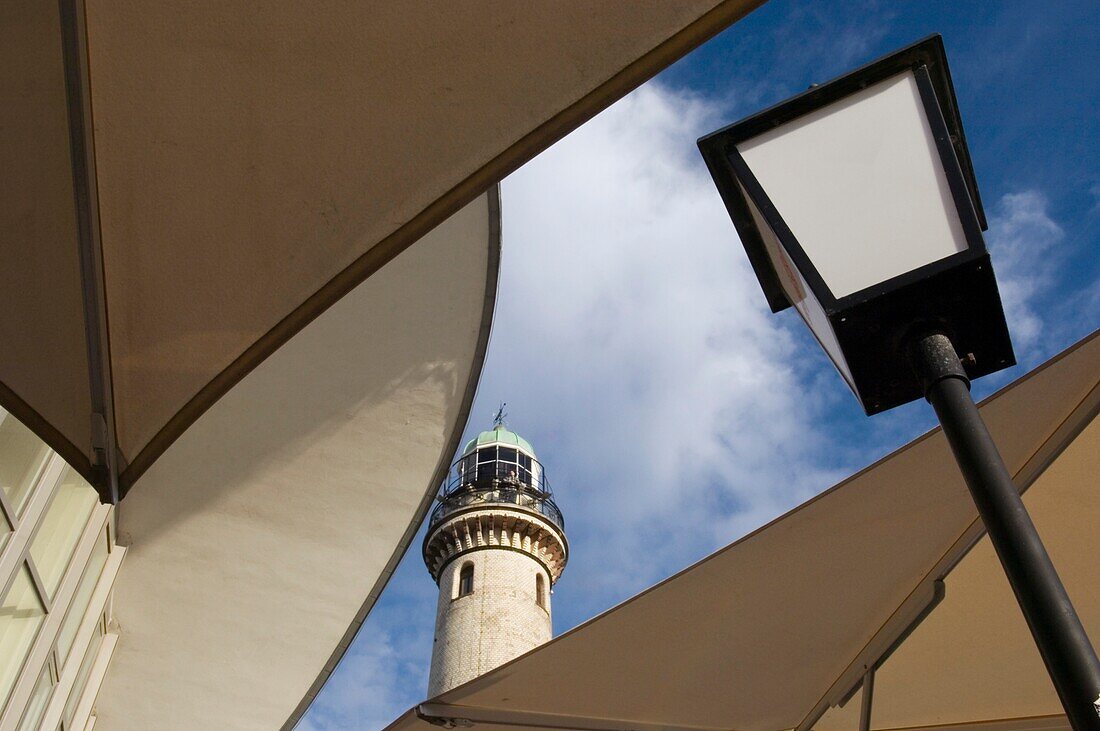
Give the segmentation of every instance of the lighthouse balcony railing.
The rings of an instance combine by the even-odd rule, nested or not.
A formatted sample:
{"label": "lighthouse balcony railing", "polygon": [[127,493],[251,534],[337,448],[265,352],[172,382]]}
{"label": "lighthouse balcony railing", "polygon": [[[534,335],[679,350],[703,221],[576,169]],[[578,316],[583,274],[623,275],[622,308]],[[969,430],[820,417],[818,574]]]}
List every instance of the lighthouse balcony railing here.
{"label": "lighthouse balcony railing", "polygon": [[564,520],[560,510],[552,499],[547,485],[541,479],[522,481],[516,473],[515,465],[504,464],[480,464],[476,473],[466,476],[452,478],[440,496],[429,520],[429,529],[433,528],[449,514],[463,508],[481,505],[513,505],[533,511],[547,518],[560,529],[564,530]]}

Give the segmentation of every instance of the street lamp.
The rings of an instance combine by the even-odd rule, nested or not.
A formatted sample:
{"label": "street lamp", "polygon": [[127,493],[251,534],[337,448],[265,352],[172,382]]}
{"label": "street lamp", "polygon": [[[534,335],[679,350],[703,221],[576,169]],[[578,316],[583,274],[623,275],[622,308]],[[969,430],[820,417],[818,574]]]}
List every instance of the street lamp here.
{"label": "street lamp", "polygon": [[869,416],[925,396],[936,412],[1074,729],[1100,728],[1100,664],[969,393],[969,380],[1006,368],[1015,362],[995,279],[982,235],[986,224],[941,39],[934,36],[702,138],[698,143],[773,312],[795,307]]}

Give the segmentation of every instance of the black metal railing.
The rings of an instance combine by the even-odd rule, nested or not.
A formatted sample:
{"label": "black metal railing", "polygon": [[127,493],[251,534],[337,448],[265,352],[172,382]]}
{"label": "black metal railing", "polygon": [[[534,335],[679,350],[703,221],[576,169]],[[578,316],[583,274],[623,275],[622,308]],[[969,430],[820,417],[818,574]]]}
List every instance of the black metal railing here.
{"label": "black metal railing", "polygon": [[433,528],[449,513],[470,506],[496,504],[517,506],[540,513],[564,531],[564,520],[560,510],[552,499],[552,494],[540,468],[531,471],[518,469],[516,464],[504,462],[477,463],[476,469],[456,471],[442,491],[429,519],[429,529]]}
{"label": "black metal railing", "polygon": [[547,480],[541,464],[536,460],[531,460],[526,464],[501,460],[495,460],[477,463],[468,457],[458,461],[453,465],[449,479],[442,491],[442,495],[446,496],[471,484],[482,485],[495,481],[517,485],[529,491],[551,495],[552,491]]}

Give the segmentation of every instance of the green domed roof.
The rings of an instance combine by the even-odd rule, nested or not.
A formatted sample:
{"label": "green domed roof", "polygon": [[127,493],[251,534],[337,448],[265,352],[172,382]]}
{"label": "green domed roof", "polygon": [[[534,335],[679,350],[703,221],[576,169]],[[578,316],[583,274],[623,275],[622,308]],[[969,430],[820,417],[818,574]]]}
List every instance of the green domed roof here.
{"label": "green domed roof", "polygon": [[527,440],[502,425],[497,424],[492,430],[482,432],[475,438],[470,440],[463,449],[462,456],[466,455],[480,446],[498,443],[517,446],[532,456],[536,456],[532,446]]}

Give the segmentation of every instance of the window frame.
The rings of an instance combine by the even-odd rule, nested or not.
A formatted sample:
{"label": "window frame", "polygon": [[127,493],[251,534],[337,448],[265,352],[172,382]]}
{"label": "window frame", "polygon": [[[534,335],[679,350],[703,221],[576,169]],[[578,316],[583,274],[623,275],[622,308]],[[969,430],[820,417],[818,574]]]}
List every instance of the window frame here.
{"label": "window frame", "polygon": [[[94,495],[94,501],[84,520],[84,526],[68,550],[68,555],[63,559],[53,598],[48,597],[49,590],[41,576],[37,565],[41,559],[32,554],[36,540],[43,529],[46,521],[56,503],[61,497],[61,489],[65,476],[70,475],[86,487],[92,488],[75,469],[65,463],[61,473],[50,490],[50,497],[34,526],[25,549],[25,557],[29,566],[31,566],[40,595],[46,596],[48,602],[52,602],[56,597],[61,582],[74,565],[78,546],[88,526],[95,518],[96,510],[102,507],[97,494]],[[48,605],[47,611],[51,611]]]}
{"label": "window frame", "polygon": [[535,604],[543,610],[548,610],[546,599],[546,579],[541,571],[536,574]]}
{"label": "window frame", "polygon": [[463,563],[457,575],[455,600],[460,599],[473,594],[475,589],[475,568],[473,562],[468,561]]}
{"label": "window frame", "polygon": [[[88,628],[102,621],[103,615],[109,612],[109,599],[125,549],[115,544],[112,505],[96,504],[82,529],[52,600],[46,592],[30,554],[30,546],[68,465],[54,453],[43,477],[53,482],[39,484],[21,519],[19,540],[6,545],[0,563],[4,567],[16,566],[15,572],[27,568],[39,600],[46,609],[46,614],[23,658],[10,694],[0,704],[0,731],[16,728],[22,719],[45,664],[52,664],[58,676],[43,719],[44,723],[57,715],[53,710],[59,701],[63,707],[72,689],[70,677],[83,657],[91,638]],[[58,658],[58,642],[61,628],[68,618],[93,552],[101,540],[106,542],[108,553],[106,563],[102,566],[83,619],[79,623],[68,658]],[[6,594],[14,580],[14,571],[4,582]]]}
{"label": "window frame", "polygon": [[[42,481],[51,463],[51,459],[59,456],[42,441],[38,453],[38,466],[32,471],[33,475],[30,481],[30,489],[19,505],[15,505],[4,490],[0,488],[0,511],[6,519],[13,533],[17,530],[19,523],[28,520],[28,515],[35,493],[40,489]],[[23,427],[28,428],[9,412],[4,409],[0,408],[0,424],[7,419],[12,419]]]}
{"label": "window frame", "polygon": [[20,507],[21,511],[17,516],[2,490],[4,516],[11,528],[0,551],[0,598],[6,598],[19,575],[26,570],[44,615],[22,657],[10,660],[18,663],[13,684],[8,692],[0,700],[0,729],[4,728],[13,708],[18,708],[20,718],[41,673],[42,663],[48,660],[44,657],[33,660],[47,628],[58,597],[51,598],[30,555],[30,548],[39,525],[53,499],[68,464],[58,455],[47,450],[41,464],[37,467],[31,489]]}
{"label": "window frame", "polygon": [[[7,516],[13,527],[6,543],[0,553],[0,596],[6,595],[18,566],[28,558],[30,547],[42,518],[51,503],[67,465],[57,454],[53,454],[46,460],[46,464],[40,472],[38,480],[24,506],[22,515],[13,519],[12,515]],[[38,590],[49,611],[50,603],[36,570],[32,570]]]}

